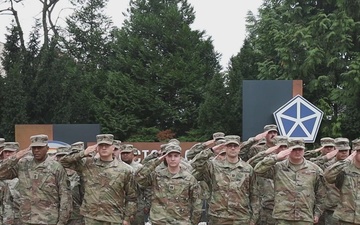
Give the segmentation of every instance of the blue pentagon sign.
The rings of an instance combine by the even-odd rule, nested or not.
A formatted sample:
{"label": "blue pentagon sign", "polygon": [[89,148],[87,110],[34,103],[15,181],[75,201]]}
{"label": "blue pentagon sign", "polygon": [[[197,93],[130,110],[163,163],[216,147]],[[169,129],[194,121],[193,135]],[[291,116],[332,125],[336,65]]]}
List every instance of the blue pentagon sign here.
{"label": "blue pentagon sign", "polygon": [[301,96],[297,95],[273,113],[279,130],[280,134],[292,138],[302,138],[307,143],[314,143],[323,117],[323,112],[311,103]]}

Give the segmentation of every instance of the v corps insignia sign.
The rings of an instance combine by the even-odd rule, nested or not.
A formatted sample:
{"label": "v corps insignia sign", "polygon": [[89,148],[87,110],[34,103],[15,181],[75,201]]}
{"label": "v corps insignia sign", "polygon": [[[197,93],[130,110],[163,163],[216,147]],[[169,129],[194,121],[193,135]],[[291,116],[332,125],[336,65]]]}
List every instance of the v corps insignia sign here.
{"label": "v corps insignia sign", "polygon": [[292,138],[303,138],[306,143],[314,143],[323,117],[323,112],[311,103],[301,96],[297,95],[273,113],[279,130],[280,134]]}

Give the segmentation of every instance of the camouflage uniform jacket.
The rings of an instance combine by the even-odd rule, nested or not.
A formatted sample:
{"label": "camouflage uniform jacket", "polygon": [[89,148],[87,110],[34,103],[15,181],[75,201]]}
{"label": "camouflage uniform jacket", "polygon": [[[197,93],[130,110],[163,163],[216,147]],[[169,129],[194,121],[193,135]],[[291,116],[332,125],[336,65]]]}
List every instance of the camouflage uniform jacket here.
{"label": "camouflage uniform jacket", "polygon": [[325,157],[327,156],[322,155],[318,155],[320,156],[314,158],[310,158],[310,161],[314,163],[320,167],[320,168],[324,170],[325,169],[325,165],[329,160]]}
{"label": "camouflage uniform jacket", "polygon": [[186,170],[181,167],[179,172],[176,174],[172,174],[169,172],[167,167],[162,169],[156,170],[154,169],[162,162],[156,158],[155,160],[150,161],[137,171],[135,178],[140,185],[145,187],[150,186],[152,187],[152,197],[150,213],[150,219],[153,224],[174,224],[178,225],[193,224],[199,224],[202,207],[202,202],[200,196],[200,188],[195,178]]}
{"label": "camouflage uniform jacket", "polygon": [[70,219],[73,220],[77,220],[83,218],[83,217],[80,213],[80,207],[82,203],[81,188],[80,176],[78,175],[76,171],[70,169],[66,169],[68,177],[68,179],[70,183],[70,189],[72,194],[73,206],[73,210],[72,210]]}
{"label": "camouflage uniform jacket", "polygon": [[[339,204],[340,198],[340,193],[339,189],[334,185],[336,184],[331,184],[325,180],[326,189],[325,208],[325,209],[329,210],[334,211],[338,204]],[[328,167],[332,165],[337,162],[337,160],[336,158],[331,159],[331,160],[326,162],[323,166],[324,166],[324,170]]]}
{"label": "camouflage uniform jacket", "polygon": [[267,178],[272,178],[274,181],[275,196],[274,201],[273,218],[294,221],[304,221],[313,222],[315,216],[320,217],[324,207],[325,189],[323,181],[323,172],[320,167],[313,163],[304,159],[304,162],[298,170],[293,169],[288,159],[278,162],[276,160],[276,154],[265,158],[256,165],[254,169],[258,175]]}
{"label": "camouflage uniform jacket", "polygon": [[226,160],[222,161],[216,160],[208,160],[213,154],[211,150],[207,149],[198,154],[192,163],[194,170],[198,173],[203,174],[203,177],[212,189],[212,193],[209,203],[209,215],[225,219],[241,222],[247,224],[251,222],[255,223],[257,221],[259,214],[259,202],[256,184],[256,177],[251,166],[240,159],[236,164],[231,164]]}
{"label": "camouflage uniform jacket", "polygon": [[262,152],[266,150],[271,147],[266,144],[261,145],[257,144],[255,144],[250,147],[252,148],[250,148],[248,153],[247,158],[250,159],[260,152]]}
{"label": "camouflage uniform jacket", "polygon": [[72,200],[67,181],[67,176],[65,170],[58,162],[53,160],[48,157],[42,163],[37,163],[31,156],[25,157],[19,160],[13,155],[0,166],[0,179],[8,179],[19,178],[18,189],[20,196],[19,202],[20,204],[20,219],[22,223],[41,224],[50,224],[65,225],[69,218],[72,207]]}
{"label": "camouflage uniform jacket", "polygon": [[253,138],[249,138],[249,139],[241,144],[241,149],[239,154],[240,158],[244,161],[248,161],[250,159],[249,154],[250,148],[254,145],[258,143],[258,141],[257,141]]}
{"label": "camouflage uniform jacket", "polygon": [[11,192],[9,191],[9,187],[7,185],[4,181],[0,181],[0,225],[6,224],[4,222],[4,218],[9,217],[6,215],[12,215],[13,213],[12,211],[8,212],[6,212],[7,209],[10,204],[10,199],[7,197],[11,196],[7,193]]}
{"label": "camouflage uniform jacket", "polygon": [[3,218],[3,224],[14,225],[19,223],[15,222],[18,221],[20,217],[19,211],[20,205],[20,195],[17,189],[18,183],[18,178],[14,178],[14,179],[2,181],[3,182],[7,185],[3,203],[4,207]]}
{"label": "camouflage uniform jacket", "polygon": [[344,176],[344,180],[342,185],[340,189],[340,201],[333,215],[336,218],[349,223],[360,224],[360,191],[359,187],[360,183],[360,169],[356,168],[352,161],[348,160],[342,160],[344,161],[339,161],[334,164],[326,169],[324,174],[325,178],[329,183],[333,184],[342,172]]}
{"label": "camouflage uniform jacket", "polygon": [[129,221],[131,216],[135,215],[137,204],[136,189],[133,177],[133,169],[128,165],[116,159],[110,162],[105,162],[98,158],[84,156],[84,151],[80,151],[80,152],[63,157],[60,161],[64,167],[73,169],[78,172],[83,179],[85,191],[84,198],[80,210],[81,215],[85,217],[91,218],[96,220],[116,223],[120,223],[124,220]]}
{"label": "camouflage uniform jacket", "polygon": [[193,145],[190,149],[186,151],[186,157],[188,160],[192,160],[195,156],[203,150],[207,148],[203,143],[198,143],[194,145]]}
{"label": "camouflage uniform jacket", "polygon": [[[261,177],[257,177],[257,185],[259,190],[260,203],[262,208],[273,210],[274,206],[274,199],[275,195],[274,190],[274,183],[272,179]],[[264,152],[266,151],[262,151],[258,153],[253,157],[248,160],[248,163],[253,167],[255,167],[257,163],[264,159],[264,158],[269,155]]]}
{"label": "camouflage uniform jacket", "polygon": [[312,158],[316,158],[320,156],[321,156],[321,152],[320,152],[315,149],[313,150],[309,150],[305,151],[304,156],[305,159],[310,160]]}

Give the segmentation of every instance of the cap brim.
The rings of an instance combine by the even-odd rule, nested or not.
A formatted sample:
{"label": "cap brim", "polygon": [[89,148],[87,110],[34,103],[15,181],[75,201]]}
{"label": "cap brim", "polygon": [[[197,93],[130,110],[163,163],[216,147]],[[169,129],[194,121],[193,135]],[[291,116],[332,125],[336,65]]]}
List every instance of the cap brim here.
{"label": "cap brim", "polygon": [[235,144],[240,146],[240,143],[236,141],[229,141],[224,144],[226,145],[231,144]]}
{"label": "cap brim", "polygon": [[134,151],[131,150],[122,150],[121,153],[130,153]]}
{"label": "cap brim", "polygon": [[333,144],[326,144],[321,147],[335,147],[335,145]]}
{"label": "cap brim", "polygon": [[268,132],[270,131],[274,131],[278,132],[278,130],[276,129],[269,129]]}
{"label": "cap brim", "polygon": [[42,147],[47,146],[47,143],[37,142],[33,142],[35,143],[31,143],[30,146],[31,147]]}
{"label": "cap brim", "polygon": [[[344,147],[346,148],[337,148],[337,150],[341,151],[350,150],[352,148],[348,147]],[[360,149],[359,148],[359,150],[360,150]]]}
{"label": "cap brim", "polygon": [[107,141],[100,141],[96,144],[106,144],[111,145],[114,143]]}
{"label": "cap brim", "polygon": [[17,149],[4,148],[3,151],[17,151]]}
{"label": "cap brim", "polygon": [[167,154],[172,153],[177,153],[181,154],[182,153],[177,150],[170,150],[166,152]]}
{"label": "cap brim", "polygon": [[294,149],[299,149],[300,148],[304,150],[305,148],[305,147],[300,145],[296,145],[291,147],[292,151]]}

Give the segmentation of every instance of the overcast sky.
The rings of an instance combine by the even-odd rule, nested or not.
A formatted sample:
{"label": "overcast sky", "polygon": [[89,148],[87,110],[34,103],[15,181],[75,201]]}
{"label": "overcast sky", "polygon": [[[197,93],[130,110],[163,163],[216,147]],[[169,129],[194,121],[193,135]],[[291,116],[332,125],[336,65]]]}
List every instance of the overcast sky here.
{"label": "overcast sky", "polygon": [[[249,10],[256,14],[258,7],[260,7],[262,0],[188,0],[188,3],[194,7],[196,19],[192,27],[194,29],[205,30],[207,35],[212,37],[213,43],[216,51],[222,54],[220,64],[226,69],[231,56],[235,55],[239,52],[246,35],[245,23],[246,24],[245,18]],[[34,17],[40,17],[41,4],[39,0],[26,0],[24,5],[17,4],[16,6],[22,25],[26,38],[34,23]],[[122,14],[128,8],[129,0],[109,0],[106,13],[113,18],[114,25],[121,27],[124,18]],[[68,15],[71,11],[67,0],[61,0],[57,5],[57,12],[54,16],[60,15],[59,23],[61,23],[61,19]],[[5,41],[6,26],[10,24],[12,16],[0,16],[0,43]],[[5,4],[0,4],[2,10]]]}

